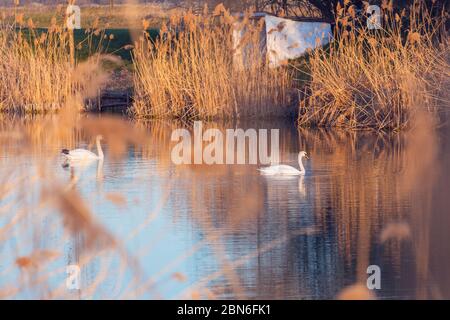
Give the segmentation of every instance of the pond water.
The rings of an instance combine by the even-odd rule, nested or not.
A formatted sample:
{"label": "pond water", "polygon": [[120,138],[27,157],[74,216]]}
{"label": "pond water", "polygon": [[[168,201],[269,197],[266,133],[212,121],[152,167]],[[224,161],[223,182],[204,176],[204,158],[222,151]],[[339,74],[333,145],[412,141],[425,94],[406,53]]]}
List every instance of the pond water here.
{"label": "pond water", "polygon": [[[0,223],[0,296],[4,298],[67,298],[71,299],[168,298],[333,299],[344,289],[356,283],[366,284],[368,267],[373,264],[380,268],[381,288],[371,291],[378,299],[431,298],[450,298],[450,234],[449,195],[450,131],[444,128],[435,132],[419,127],[415,133],[393,135],[335,130],[297,129],[291,121],[219,123],[207,123],[208,127],[224,130],[228,128],[280,128],[280,154],[282,163],[297,166],[297,153],[305,149],[311,158],[304,161],[306,172],[304,177],[281,178],[261,176],[257,170],[260,165],[174,165],[171,160],[171,132],[178,127],[191,128],[192,124],[158,121],[146,123],[130,123],[105,130],[107,119],[90,119],[90,126],[66,131],[57,127],[59,120],[54,118],[20,120],[14,128],[2,125],[0,159],[1,172]],[[104,161],[81,167],[63,167],[59,152],[62,148],[93,147],[95,129],[103,135]],[[126,138],[122,144],[117,141],[120,134],[131,135],[134,129],[145,133],[145,139],[138,141]]]}

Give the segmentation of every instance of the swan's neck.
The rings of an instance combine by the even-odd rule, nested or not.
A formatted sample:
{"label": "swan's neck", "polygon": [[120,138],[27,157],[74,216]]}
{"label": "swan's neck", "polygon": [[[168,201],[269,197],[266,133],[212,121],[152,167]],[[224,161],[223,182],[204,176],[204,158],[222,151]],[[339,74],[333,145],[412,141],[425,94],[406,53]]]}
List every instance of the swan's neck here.
{"label": "swan's neck", "polygon": [[298,158],[299,167],[301,172],[305,172],[305,169],[303,165],[302,160],[303,156],[299,155]]}
{"label": "swan's neck", "polygon": [[103,179],[103,158],[100,158],[97,164],[97,180],[100,181]]}
{"label": "swan's neck", "polygon": [[101,145],[100,140],[101,139],[97,139],[96,142],[97,147],[97,151],[99,159],[103,159],[104,157],[104,156]]}

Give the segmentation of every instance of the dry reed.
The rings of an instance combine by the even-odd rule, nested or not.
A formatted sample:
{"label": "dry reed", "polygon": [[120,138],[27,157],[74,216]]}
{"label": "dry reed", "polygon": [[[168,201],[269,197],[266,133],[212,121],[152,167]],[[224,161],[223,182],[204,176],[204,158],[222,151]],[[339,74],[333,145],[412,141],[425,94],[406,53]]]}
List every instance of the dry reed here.
{"label": "dry reed", "polygon": [[[300,103],[298,124],[304,126],[347,127],[355,129],[372,128],[379,130],[398,130],[406,127],[417,106],[435,111],[442,103],[442,96],[449,82],[448,48],[446,37],[441,33],[446,17],[433,18],[422,0],[416,0],[407,13],[395,13],[389,5],[383,5],[383,30],[369,30],[364,26],[358,26],[358,20],[355,16],[354,7],[349,3],[343,8],[337,8],[341,15],[337,17],[334,40],[329,48],[321,48],[311,53],[310,62],[310,82],[306,90],[307,98]],[[425,101],[424,105],[416,105],[418,100]]]}
{"label": "dry reed", "polygon": [[[262,22],[250,19],[252,12],[247,12],[244,18],[239,20],[231,15],[223,6],[219,5],[211,14],[205,9],[201,16],[188,12],[182,16],[172,16],[169,25],[162,27],[160,37],[153,42],[145,31],[136,45],[133,57],[136,70],[135,77],[135,101],[132,112],[136,117],[223,118],[254,117],[258,116],[281,115],[288,113],[290,80],[289,72],[285,68],[269,69],[265,55],[260,53],[260,36],[264,26]],[[233,33],[240,32],[244,35],[238,43],[233,42]],[[245,56],[244,63],[237,63],[238,58]]]}

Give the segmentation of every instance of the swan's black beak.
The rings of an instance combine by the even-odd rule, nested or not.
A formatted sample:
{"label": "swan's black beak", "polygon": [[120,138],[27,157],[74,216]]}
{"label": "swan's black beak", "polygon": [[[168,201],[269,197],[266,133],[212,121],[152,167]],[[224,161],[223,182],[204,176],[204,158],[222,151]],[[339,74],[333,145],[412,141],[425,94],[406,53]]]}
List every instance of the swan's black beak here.
{"label": "swan's black beak", "polygon": [[308,155],[305,153],[305,158],[309,160],[310,159]]}

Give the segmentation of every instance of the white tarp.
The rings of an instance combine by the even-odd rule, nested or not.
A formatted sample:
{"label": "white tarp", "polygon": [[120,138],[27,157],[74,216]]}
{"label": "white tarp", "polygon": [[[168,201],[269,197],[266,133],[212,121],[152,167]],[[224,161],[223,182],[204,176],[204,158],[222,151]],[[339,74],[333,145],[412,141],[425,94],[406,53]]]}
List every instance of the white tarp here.
{"label": "white tarp", "polygon": [[[267,55],[268,61],[271,67],[277,67],[285,61],[289,59],[293,59],[299,57],[306,52],[307,49],[312,49],[327,44],[330,40],[332,35],[331,26],[329,23],[320,22],[298,21],[286,19],[265,14],[258,16],[265,20],[265,36],[263,40],[262,38],[260,52]],[[246,65],[246,60],[244,50],[238,49],[235,54],[235,63]],[[235,48],[244,35],[246,29],[237,31],[233,32]]]}
{"label": "white tarp", "polygon": [[274,67],[279,65],[282,61],[299,57],[306,52],[307,49],[313,49],[319,46],[323,46],[329,42],[332,34],[330,24],[322,22],[307,22],[297,21],[266,15],[265,20],[267,39],[266,37],[267,54],[270,65]]}

